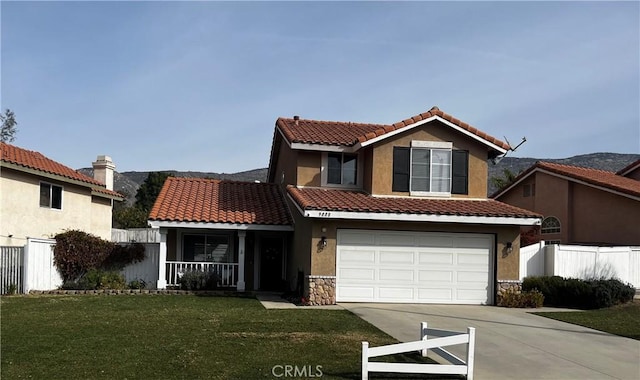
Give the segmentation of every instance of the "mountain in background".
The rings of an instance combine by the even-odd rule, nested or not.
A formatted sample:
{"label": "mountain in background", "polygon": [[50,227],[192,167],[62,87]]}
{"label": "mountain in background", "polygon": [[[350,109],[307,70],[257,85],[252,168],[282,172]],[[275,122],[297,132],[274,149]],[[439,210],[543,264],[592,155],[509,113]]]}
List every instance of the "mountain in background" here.
{"label": "mountain in background", "polygon": [[[539,161],[544,161],[616,172],[640,158],[640,154],[595,153],[560,159],[549,159],[531,158],[505,157],[497,164],[489,163],[488,178],[503,176],[504,168],[509,170],[516,175]],[[263,168],[235,173],[223,173],[163,170],[177,177],[189,177],[219,179],[251,182],[258,181],[265,182],[267,178],[267,168]],[[133,204],[138,187],[144,182],[148,175],[149,171],[128,171],[114,174],[114,190],[126,196],[127,204]],[[77,171],[89,176],[93,177],[93,168],[84,168]],[[488,193],[491,194],[497,190],[489,180]]]}

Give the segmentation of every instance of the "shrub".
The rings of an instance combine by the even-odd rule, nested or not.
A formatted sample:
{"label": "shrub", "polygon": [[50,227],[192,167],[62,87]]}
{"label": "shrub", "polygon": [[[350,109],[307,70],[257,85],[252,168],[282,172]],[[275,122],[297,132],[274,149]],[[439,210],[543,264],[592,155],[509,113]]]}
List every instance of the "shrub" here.
{"label": "shrub", "polygon": [[187,271],[179,278],[180,288],[183,290],[212,290],[217,289],[217,285],[220,278],[216,272],[206,271]]}
{"label": "shrub", "polygon": [[540,276],[536,277],[528,277],[523,280],[522,289],[526,291],[536,289],[540,290],[544,295],[544,304],[550,306],[591,309],[608,307],[633,300],[635,290],[631,285],[626,285],[617,279],[599,280],[583,280],[571,278],[564,278],[556,276]]}
{"label": "shrub", "polygon": [[544,294],[536,289],[528,291],[521,291],[511,288],[504,291],[498,298],[498,306],[513,308],[538,308],[543,306],[544,300]]}
{"label": "shrub", "polygon": [[125,289],[126,282],[124,276],[115,271],[107,271],[91,269],[76,281],[67,281],[62,284],[62,289],[89,290],[110,289],[119,290]]}
{"label": "shrub", "polygon": [[146,281],[142,279],[138,279],[140,280],[133,280],[129,282],[128,287],[130,289],[145,289],[147,284],[146,285]]}
{"label": "shrub", "polygon": [[64,283],[79,283],[80,278],[92,269],[101,270],[118,270],[123,268],[127,265],[144,259],[144,245],[135,243],[127,246],[122,246],[105,240],[93,235],[77,230],[70,230],[55,236],[56,244],[54,248],[54,262],[62,277]]}

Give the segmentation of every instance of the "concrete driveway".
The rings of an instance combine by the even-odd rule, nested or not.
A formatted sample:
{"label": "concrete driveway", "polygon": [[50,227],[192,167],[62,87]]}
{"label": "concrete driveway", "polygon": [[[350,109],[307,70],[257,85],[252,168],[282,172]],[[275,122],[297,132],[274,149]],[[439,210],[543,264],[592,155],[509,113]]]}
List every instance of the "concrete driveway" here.
{"label": "concrete driveway", "polygon": [[[430,327],[463,331],[468,327],[476,327],[475,379],[626,379],[640,380],[640,341],[616,336],[598,331],[529,314],[525,310],[501,308],[490,306],[393,304],[341,303],[340,305],[402,342],[419,340],[420,322],[426,321]],[[465,355],[465,346],[452,346],[450,350],[461,357]]]}

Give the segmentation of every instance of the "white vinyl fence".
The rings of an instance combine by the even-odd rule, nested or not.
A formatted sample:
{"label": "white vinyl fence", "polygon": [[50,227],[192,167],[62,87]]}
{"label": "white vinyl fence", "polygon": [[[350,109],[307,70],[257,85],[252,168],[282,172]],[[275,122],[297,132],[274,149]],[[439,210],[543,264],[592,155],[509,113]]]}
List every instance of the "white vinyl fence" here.
{"label": "white vinyl fence", "polygon": [[55,240],[47,239],[35,239],[29,238],[25,247],[24,262],[24,292],[27,293],[32,290],[51,290],[58,289],[63,283],[61,276],[54,264],[54,256],[53,249],[55,245]]}
{"label": "white vinyl fence", "polygon": [[7,294],[13,291],[21,294],[23,290],[23,267],[22,265],[23,261],[24,247],[0,246],[0,294]]}
{"label": "white vinyl fence", "polygon": [[143,280],[146,284],[146,288],[155,288],[158,280],[159,270],[158,271],[159,255],[159,244],[153,243],[144,244],[145,248],[145,259],[142,261],[137,263],[131,264],[124,268],[121,272],[125,277],[126,282],[137,280]]}
{"label": "white vinyl fence", "polygon": [[[438,374],[452,374],[465,375],[468,380],[473,380],[475,341],[475,328],[469,327],[466,333],[453,331],[429,328],[426,322],[421,322],[420,333],[421,340],[417,341],[370,348],[368,342],[362,342],[362,379],[367,380],[370,372],[403,373]],[[430,349],[451,364],[431,364],[372,362],[368,360],[371,358],[415,351],[419,351],[423,357],[427,356]],[[461,344],[467,344],[467,355],[466,360],[461,359],[443,348],[444,347]],[[427,338],[433,335],[437,338]]]}
{"label": "white vinyl fence", "polygon": [[[17,293],[28,293],[32,290],[46,291],[59,289],[63,282],[62,278],[54,264],[54,256],[53,249],[55,245],[55,240],[47,239],[35,239],[29,238],[26,245],[22,247],[0,247],[0,294],[7,294],[14,286]],[[127,282],[135,280],[144,280],[148,288],[155,288],[158,278],[158,266],[159,244],[145,244],[145,259],[141,262],[132,264],[126,267],[121,271]]]}
{"label": "white vinyl fence", "polygon": [[569,245],[546,245],[542,243],[520,248],[520,280],[527,276],[552,275],[570,278],[590,279],[595,278],[616,278],[625,283],[629,283],[636,288],[640,288],[640,247],[604,247]]}

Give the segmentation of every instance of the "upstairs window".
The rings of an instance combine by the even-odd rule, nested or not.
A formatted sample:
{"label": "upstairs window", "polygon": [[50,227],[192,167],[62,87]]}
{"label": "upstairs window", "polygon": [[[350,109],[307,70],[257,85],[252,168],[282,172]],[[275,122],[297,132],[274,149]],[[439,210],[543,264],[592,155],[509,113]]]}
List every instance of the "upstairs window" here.
{"label": "upstairs window", "polygon": [[328,153],[327,158],[327,183],[330,184],[340,185],[355,186],[357,182],[357,155],[353,154],[339,153]]}
{"label": "upstairs window", "polygon": [[560,221],[555,217],[552,216],[544,218],[544,219],[541,226],[541,233],[544,234],[560,233],[561,232],[561,228]]}
{"label": "upstairs window", "polygon": [[461,150],[453,150],[450,142],[434,142],[412,141],[411,147],[395,147],[393,155],[393,177],[392,190],[400,192],[410,192],[417,195],[433,195],[468,194],[468,152]]}
{"label": "upstairs window", "polygon": [[47,183],[40,183],[40,199],[39,203],[41,207],[56,209],[62,209],[62,187],[54,185]]}

